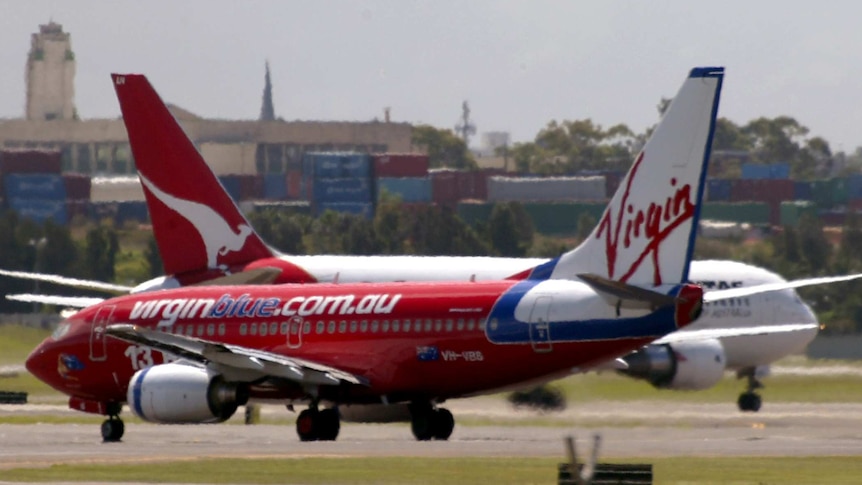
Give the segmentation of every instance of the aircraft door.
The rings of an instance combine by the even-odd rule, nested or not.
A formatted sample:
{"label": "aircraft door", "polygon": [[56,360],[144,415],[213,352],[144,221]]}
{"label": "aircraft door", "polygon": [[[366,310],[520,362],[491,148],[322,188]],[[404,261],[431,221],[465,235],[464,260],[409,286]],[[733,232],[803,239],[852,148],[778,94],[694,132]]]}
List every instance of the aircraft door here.
{"label": "aircraft door", "polygon": [[287,344],[289,348],[296,349],[301,347],[302,343],[303,323],[304,323],[302,318],[298,316],[293,316],[288,323],[288,340]]}
{"label": "aircraft door", "polygon": [[533,306],[530,316],[530,340],[534,351],[538,353],[546,353],[552,350],[549,327],[549,313],[553,298],[549,296],[542,296],[537,298]]}
{"label": "aircraft door", "polygon": [[106,336],[105,331],[107,326],[111,324],[114,311],[116,307],[112,305],[102,307],[98,310],[91,323],[90,346],[90,361],[103,361],[107,359],[106,342]]}

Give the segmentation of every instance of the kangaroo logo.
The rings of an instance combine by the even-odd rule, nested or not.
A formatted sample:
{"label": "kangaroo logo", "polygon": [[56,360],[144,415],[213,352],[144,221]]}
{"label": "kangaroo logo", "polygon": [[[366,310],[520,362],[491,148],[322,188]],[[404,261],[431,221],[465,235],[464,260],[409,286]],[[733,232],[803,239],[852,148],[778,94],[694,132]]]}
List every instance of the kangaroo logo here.
{"label": "kangaroo logo", "polygon": [[209,268],[218,268],[218,256],[223,256],[230,252],[241,250],[252,230],[247,224],[239,224],[236,233],[220,214],[208,206],[200,203],[181,199],[164,192],[143,175],[139,173],[141,181],[156,198],[168,207],[178,213],[192,224],[203,239],[207,256],[207,264]]}

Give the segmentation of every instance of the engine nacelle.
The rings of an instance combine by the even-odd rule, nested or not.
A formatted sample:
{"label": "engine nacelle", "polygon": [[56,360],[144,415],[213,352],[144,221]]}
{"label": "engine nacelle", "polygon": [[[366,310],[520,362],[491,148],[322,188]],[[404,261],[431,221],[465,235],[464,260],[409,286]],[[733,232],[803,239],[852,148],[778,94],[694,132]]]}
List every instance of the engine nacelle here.
{"label": "engine nacelle", "polygon": [[203,368],[175,363],[168,363],[141,370],[133,375],[128,389],[127,400],[131,408],[136,415],[149,422],[179,424],[206,423],[215,423],[225,421],[233,415],[239,406],[247,403],[247,394],[244,387],[235,383],[226,382],[221,375]]}
{"label": "engine nacelle", "polygon": [[657,345],[648,345],[621,358],[628,364],[628,369],[619,371],[629,376],[646,380],[657,388],[683,390],[701,390],[711,388],[722,378],[726,365],[726,361],[724,349],[720,341],[713,339]]}

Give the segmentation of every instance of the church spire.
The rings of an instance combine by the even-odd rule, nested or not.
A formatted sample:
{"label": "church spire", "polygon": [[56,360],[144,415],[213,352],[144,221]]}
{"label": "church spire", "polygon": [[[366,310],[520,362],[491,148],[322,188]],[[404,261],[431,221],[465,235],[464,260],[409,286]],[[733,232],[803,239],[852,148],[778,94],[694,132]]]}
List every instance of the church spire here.
{"label": "church spire", "polygon": [[259,121],[275,121],[275,116],[272,95],[272,88],[269,65],[267,60],[266,65],[265,84]]}

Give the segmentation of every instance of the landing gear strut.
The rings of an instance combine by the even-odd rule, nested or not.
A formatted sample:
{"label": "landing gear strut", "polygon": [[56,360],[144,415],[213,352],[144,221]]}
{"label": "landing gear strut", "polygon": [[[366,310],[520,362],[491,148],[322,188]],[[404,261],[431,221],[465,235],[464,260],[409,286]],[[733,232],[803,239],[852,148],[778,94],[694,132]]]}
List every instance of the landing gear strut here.
{"label": "landing gear strut", "polygon": [[115,403],[108,404],[108,419],[103,422],[101,426],[101,433],[103,438],[103,442],[119,442],[124,434],[124,423],[119,416],[121,410],[121,406]]}
{"label": "landing gear strut", "polygon": [[747,412],[755,412],[759,411],[762,405],[762,397],[754,391],[764,387],[755,375],[755,369],[746,369],[738,374],[739,377],[747,377],[747,385],[746,392],[741,393],[737,403],[740,411]]}
{"label": "landing gear strut", "polygon": [[451,412],[444,408],[436,408],[429,402],[412,402],[409,407],[411,415],[411,429],[416,439],[420,441],[427,441],[432,439],[439,440],[446,440],[450,437],[454,427],[454,418]]}
{"label": "landing gear strut", "polygon": [[296,427],[297,433],[301,441],[335,441],[340,431],[340,417],[337,408],[318,409],[317,403],[313,403],[307,409],[302,411],[297,418],[296,423]]}

